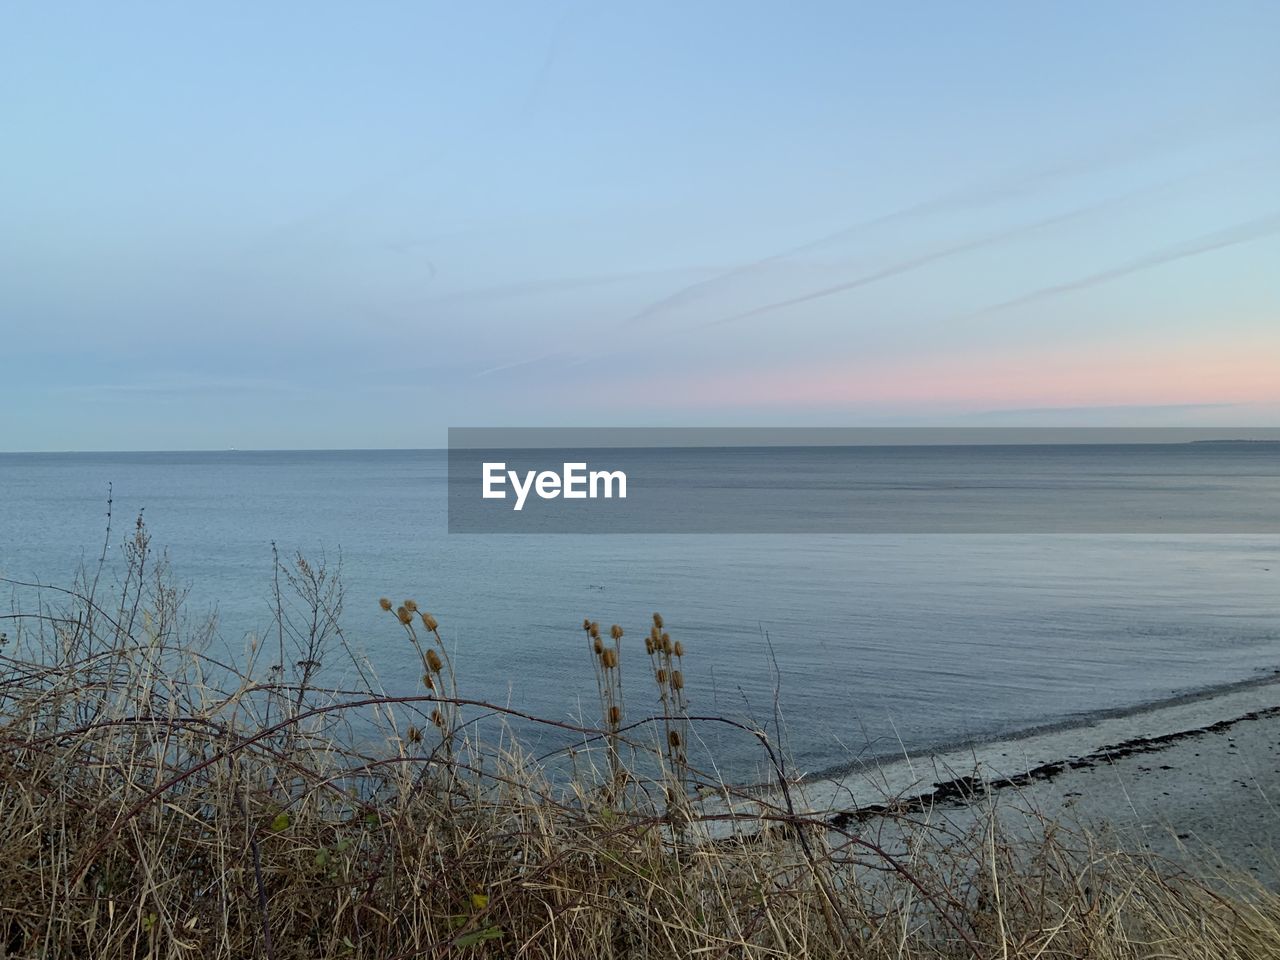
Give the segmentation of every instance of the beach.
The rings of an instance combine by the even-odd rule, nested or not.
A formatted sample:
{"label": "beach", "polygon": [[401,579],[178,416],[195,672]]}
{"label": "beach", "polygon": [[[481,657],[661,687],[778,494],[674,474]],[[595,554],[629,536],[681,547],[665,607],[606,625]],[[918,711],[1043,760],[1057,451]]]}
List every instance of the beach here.
{"label": "beach", "polygon": [[986,745],[852,771],[839,779],[807,784],[804,789],[811,810],[824,810],[836,823],[866,828],[885,811],[915,811],[920,818],[936,818],[961,827],[992,804],[1011,821],[1030,813],[1037,822],[1052,821],[1106,838],[1110,845],[1167,859],[1171,869],[1185,869],[1194,874],[1247,873],[1272,888],[1280,886],[1280,869],[1275,852],[1280,826],[1276,805],[1280,792],[1280,680],[1269,678],[1065,729],[1047,731],[1010,742]]}
{"label": "beach", "polygon": [[1275,707],[1179,734],[1177,738],[1085,767],[1066,771],[1055,779],[1020,788],[1026,798],[1046,812],[1088,826],[1106,823],[1127,848],[1147,850],[1197,872],[1219,867],[1250,873],[1274,889],[1280,882],[1275,852],[1279,823],[1275,803],[1280,787],[1280,715]]}
{"label": "beach", "polygon": [[621,709],[623,628],[582,623],[598,671],[601,727],[567,725],[584,742],[565,781],[511,740],[495,745],[476,731],[475,711],[503,709],[459,695],[453,654],[436,618],[412,599],[375,605],[419,658],[419,693],[317,686],[311,673],[342,654],[333,582],[323,560],[283,567],[277,639],[307,643],[303,660],[204,666],[173,590],[144,591],[142,573],[158,561],[141,526],[117,606],[106,608],[71,591],[63,604],[13,616],[0,771],[5,798],[0,840],[9,851],[2,942],[10,955],[139,956],[135,943],[146,937],[150,956],[274,956],[262,943],[294,944],[276,957],[388,957],[472,946],[544,957],[859,956],[877,960],[1068,956],[1139,960],[1158,942],[1169,957],[1258,957],[1257,945],[1280,942],[1280,903],[1270,858],[1280,682],[1274,674],[1130,708],[1075,716],[1021,735],[866,761],[835,776],[805,776],[773,725],[735,726],[773,760],[774,786],[740,789],[685,758],[695,724],[684,698],[683,647],[657,613],[644,640],[659,666],[648,674],[679,717],[665,717],[657,764],[633,738]]}
{"label": "beach", "polygon": [[1279,4],[1058,4],[392,3],[380,4],[0,4],[0,113],[8,136],[0,204],[0,578],[0,958],[150,960],[1280,960],[1280,282]]}

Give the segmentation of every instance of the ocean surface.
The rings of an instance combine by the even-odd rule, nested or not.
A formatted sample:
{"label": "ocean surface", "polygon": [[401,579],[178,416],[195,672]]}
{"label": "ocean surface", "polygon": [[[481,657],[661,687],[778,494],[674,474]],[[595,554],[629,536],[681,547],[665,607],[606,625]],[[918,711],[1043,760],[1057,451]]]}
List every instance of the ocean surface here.
{"label": "ocean surface", "polygon": [[[413,693],[419,671],[396,623],[377,607],[378,597],[413,598],[437,616],[455,655],[462,695],[502,702],[553,719],[593,718],[595,686],[581,626],[584,617],[623,625],[628,714],[648,714],[657,704],[644,674],[643,636],[656,609],[686,647],[686,687],[692,711],[773,722],[776,706],[798,771],[827,773],[867,759],[1013,735],[1265,675],[1280,668],[1280,537],[1273,535],[450,535],[446,533],[446,460],[443,451],[0,454],[0,577],[68,585],[80,563],[95,560],[102,546],[108,484],[114,488],[113,566],[139,510],[188,593],[192,612],[217,610],[220,642],[234,651],[271,624],[272,540],[282,552],[341,559],[347,594],[345,626],[349,640],[368,654],[389,690]],[[1233,450],[1203,450],[1196,469],[1228,486],[1246,473],[1252,497],[1270,483],[1280,499],[1280,450],[1257,448],[1244,474]],[[746,737],[706,728],[722,772],[748,780],[755,776],[759,754]],[[350,679],[332,663],[330,681]],[[1134,457],[1159,457],[1159,450],[1135,450]],[[913,480],[929,483],[927,462]],[[722,483],[753,482],[727,473]]]}

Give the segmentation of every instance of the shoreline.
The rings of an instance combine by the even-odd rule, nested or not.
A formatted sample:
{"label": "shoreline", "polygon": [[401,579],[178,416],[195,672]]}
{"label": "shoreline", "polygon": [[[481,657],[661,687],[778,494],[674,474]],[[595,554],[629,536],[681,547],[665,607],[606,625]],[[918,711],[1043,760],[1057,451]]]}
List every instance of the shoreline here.
{"label": "shoreline", "polygon": [[1160,752],[1177,743],[1211,734],[1219,734],[1251,721],[1280,718],[1280,704],[1210,724],[1206,726],[1149,737],[1142,736],[1104,747],[1081,756],[1042,763],[1019,774],[988,777],[975,773],[936,783],[932,789],[916,795],[882,803],[876,803],[836,814],[832,819],[833,825],[844,826],[851,822],[870,818],[882,813],[912,809],[922,809],[942,804],[965,805],[981,799],[993,792],[1010,788],[1029,786],[1037,782],[1050,782],[1070,771],[1086,769],[1132,757]]}
{"label": "shoreline", "polygon": [[[924,797],[950,784],[970,780],[982,768],[989,772],[976,780],[1007,787],[1056,775],[1053,766],[1069,768],[1159,749],[1180,739],[1253,718],[1272,710],[1280,714],[1280,670],[1265,675],[1214,686],[1137,705],[1093,713],[1078,721],[1063,721],[1037,726],[1000,738],[962,741],[893,755],[882,755],[800,776],[800,784],[814,800],[840,793],[853,800],[857,809],[868,809],[884,798],[904,797],[927,776],[918,769],[928,764],[933,771],[932,789],[915,791],[913,795]],[[771,789],[766,781],[760,788]]]}
{"label": "shoreline", "polygon": [[895,761],[864,764],[839,776],[804,780],[796,790],[809,812],[842,829],[867,828],[886,814],[908,812],[964,820],[991,804],[1109,834],[1126,847],[1155,854],[1196,872],[1212,865],[1250,874],[1271,887],[1280,887],[1280,837],[1276,815],[1280,800],[1280,676],[1273,675],[1069,727],[943,752],[908,755]]}
{"label": "shoreline", "polygon": [[[802,782],[839,781],[872,767],[883,767],[902,762],[908,757],[943,757],[971,753],[982,754],[991,748],[1056,737],[1094,728],[1113,720],[1120,721],[1142,717],[1149,714],[1176,714],[1176,708],[1212,701],[1218,701],[1235,693],[1274,686],[1280,687],[1280,667],[1264,673],[1238,680],[1227,681],[1126,706],[1096,710],[1074,717],[1037,724],[1004,734],[947,741],[900,753],[874,754],[867,758],[833,765],[802,776]],[[1275,703],[1280,704],[1280,688]],[[1146,739],[1158,739],[1158,735],[1151,735]]]}

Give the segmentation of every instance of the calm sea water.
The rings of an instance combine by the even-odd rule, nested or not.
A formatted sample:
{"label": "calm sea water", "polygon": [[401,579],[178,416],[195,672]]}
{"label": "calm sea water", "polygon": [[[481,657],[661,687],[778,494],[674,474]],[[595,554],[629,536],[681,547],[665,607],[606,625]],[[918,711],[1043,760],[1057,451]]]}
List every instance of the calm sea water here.
{"label": "calm sea water", "polygon": [[[595,687],[580,625],[584,616],[627,627],[630,639],[629,710],[648,711],[654,696],[641,677],[642,636],[655,609],[688,648],[687,688],[693,711],[772,719],[775,660],[779,703],[797,764],[806,771],[834,769],[860,758],[1015,733],[1257,676],[1280,667],[1280,538],[1273,536],[853,536],[793,535],[645,536],[451,536],[446,534],[444,453],[391,451],[0,455],[0,571],[6,577],[64,583],[100,549],[108,483],[114,484],[117,546],[140,509],[198,610],[217,608],[223,641],[234,648],[270,624],[271,540],[285,552],[341,554],[348,592],[346,627],[350,638],[369,654],[389,688],[411,691],[418,672],[398,629],[377,607],[378,596],[413,597],[438,616],[457,656],[462,692],[561,720],[590,714]],[[746,775],[756,756],[749,743],[731,737],[716,744],[729,773]],[[1223,461],[1224,483],[1236,467]]]}

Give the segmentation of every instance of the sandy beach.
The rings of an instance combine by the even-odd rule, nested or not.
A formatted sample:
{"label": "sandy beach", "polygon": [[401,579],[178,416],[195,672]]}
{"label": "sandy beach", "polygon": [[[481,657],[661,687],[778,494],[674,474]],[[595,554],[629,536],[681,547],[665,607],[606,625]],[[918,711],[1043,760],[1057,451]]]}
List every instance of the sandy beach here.
{"label": "sandy beach", "polygon": [[1280,886],[1280,873],[1275,852],[1280,826],[1275,801],[1280,792],[1280,713],[1271,708],[1194,730],[1114,756],[1017,789],[1021,797],[1043,812],[1092,827],[1108,823],[1127,847],[1147,850],[1198,870],[1207,870],[1217,864],[1239,871],[1244,869],[1272,887]]}
{"label": "sandy beach", "polygon": [[1041,732],[1021,739],[860,768],[836,780],[814,781],[803,786],[809,810],[826,814],[839,824],[869,826],[885,808],[914,809],[927,816],[962,822],[978,807],[992,802],[1005,811],[1027,811],[1096,833],[1104,831],[1126,849],[1146,851],[1201,873],[1224,866],[1233,872],[1245,871],[1272,887],[1280,886],[1280,865],[1274,851],[1280,835],[1280,681],[1273,677],[1201,695],[1164,702],[1124,716],[1105,717],[1076,727]]}

